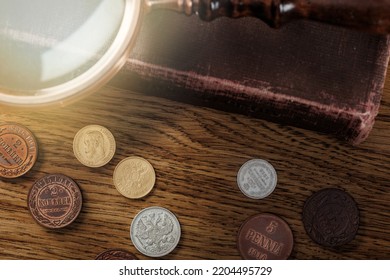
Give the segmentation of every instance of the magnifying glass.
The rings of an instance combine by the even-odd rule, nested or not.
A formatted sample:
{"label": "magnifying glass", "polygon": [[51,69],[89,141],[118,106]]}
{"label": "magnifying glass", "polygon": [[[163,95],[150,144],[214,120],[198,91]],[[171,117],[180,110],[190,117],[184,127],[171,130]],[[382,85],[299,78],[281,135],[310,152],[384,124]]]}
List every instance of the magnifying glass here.
{"label": "magnifying glass", "polygon": [[135,41],[144,14],[157,9],[170,9],[190,15],[197,13],[202,20],[211,20],[220,16],[236,17],[247,16],[256,16],[275,28],[295,18],[304,18],[386,34],[390,32],[390,0],[374,0],[370,1],[350,0],[341,1],[337,0],[292,0],[288,1],[278,0],[83,0],[0,0],[0,105],[26,107],[53,105],[62,105],[91,93],[109,81],[123,66]]}

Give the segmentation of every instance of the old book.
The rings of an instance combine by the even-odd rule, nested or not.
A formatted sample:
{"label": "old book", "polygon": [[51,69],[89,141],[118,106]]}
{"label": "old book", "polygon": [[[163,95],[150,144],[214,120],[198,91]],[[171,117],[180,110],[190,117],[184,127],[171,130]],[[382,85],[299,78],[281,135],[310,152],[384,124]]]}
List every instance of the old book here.
{"label": "old book", "polygon": [[368,136],[378,112],[389,56],[390,39],[386,36],[375,35],[313,22],[299,21],[291,23],[279,30],[272,29],[259,20],[252,18],[231,19],[221,18],[211,22],[203,22],[195,16],[190,17],[167,11],[156,11],[145,17],[135,46],[124,68],[113,81],[115,85],[149,94],[163,96],[177,100],[245,114],[262,118],[275,122],[296,126],[331,134],[355,144],[362,142]]}

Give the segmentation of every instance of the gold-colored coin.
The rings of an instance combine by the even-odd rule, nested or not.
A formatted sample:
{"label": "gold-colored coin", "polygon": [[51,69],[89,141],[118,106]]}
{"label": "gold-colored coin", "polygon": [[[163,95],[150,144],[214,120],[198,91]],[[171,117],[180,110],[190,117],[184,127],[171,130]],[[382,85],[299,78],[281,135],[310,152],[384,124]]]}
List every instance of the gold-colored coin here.
{"label": "gold-colored coin", "polygon": [[137,156],[133,156],[125,159],[120,162],[115,168],[113,178],[114,184],[117,190],[125,197],[134,199],[141,198],[145,196],[152,190],[155,183],[156,178],[154,169],[152,165],[145,159]]}
{"label": "gold-colored coin", "polygon": [[116,148],[116,144],[115,139],[111,132],[106,128],[102,126],[98,125],[88,125],[78,131],[74,138],[73,145],[73,150],[76,157],[83,165],[90,167],[99,167],[103,166],[109,162],[113,157],[115,153]]}

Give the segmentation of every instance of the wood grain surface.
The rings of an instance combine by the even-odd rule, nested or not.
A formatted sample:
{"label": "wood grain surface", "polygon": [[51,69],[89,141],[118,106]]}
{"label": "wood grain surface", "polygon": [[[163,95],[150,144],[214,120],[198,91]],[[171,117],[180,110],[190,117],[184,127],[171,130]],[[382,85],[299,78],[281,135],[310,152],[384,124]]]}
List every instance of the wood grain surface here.
{"label": "wood grain surface", "polygon": [[[137,255],[141,259],[149,259],[136,250],[129,237],[129,226],[135,215],[142,209],[149,206],[160,206],[168,208],[177,215],[182,227],[182,236],[178,247],[165,259],[241,259],[235,244],[237,231],[244,220],[253,214],[268,212],[279,215],[289,223],[293,231],[295,243],[290,259],[390,259],[390,75],[388,75],[380,110],[375,126],[367,141],[357,147],[353,147],[329,136],[248,117],[176,102],[165,99],[122,90],[107,86],[94,94],[70,106],[36,111],[0,112],[0,122],[17,122],[31,128],[39,143],[39,158],[32,170],[21,178],[0,181],[0,259],[94,259],[97,254],[109,248],[123,248]],[[306,199],[314,192],[327,187],[336,187],[345,190],[354,197],[360,209],[361,223],[355,240],[339,249],[327,249],[316,244],[306,234],[301,220],[302,208]],[[62,173],[71,177],[79,184],[83,195],[83,205],[81,213],[75,222],[68,227],[60,230],[49,230],[42,227],[33,220],[28,210],[26,200],[28,192],[34,181],[49,173]],[[99,168],[88,168],[79,163],[73,154],[72,145],[73,138],[79,129],[90,124],[99,124],[108,128],[116,138],[117,148],[115,156],[106,166]],[[151,162],[155,169],[157,180],[153,191],[143,199],[131,200],[120,195],[113,185],[112,177],[115,166],[124,158],[133,155],[144,157]],[[278,183],[273,194],[262,200],[253,200],[246,197],[239,191],[236,182],[237,171],[243,163],[252,158],[267,159],[277,169]]]}

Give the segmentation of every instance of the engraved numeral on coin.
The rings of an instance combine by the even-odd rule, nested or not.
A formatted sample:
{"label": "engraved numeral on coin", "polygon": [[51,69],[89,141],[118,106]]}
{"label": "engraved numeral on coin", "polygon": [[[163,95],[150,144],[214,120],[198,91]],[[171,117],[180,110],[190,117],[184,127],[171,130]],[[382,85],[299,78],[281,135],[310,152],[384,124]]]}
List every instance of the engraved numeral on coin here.
{"label": "engraved numeral on coin", "polygon": [[267,226],[266,230],[269,234],[273,234],[276,230],[278,226],[278,223],[274,221],[271,221],[269,225]]}
{"label": "engraved numeral on coin", "polygon": [[254,259],[261,260],[267,260],[267,255],[262,253],[255,249],[256,248],[251,247],[248,251],[248,255],[253,257]]}
{"label": "engraved numeral on coin", "polygon": [[16,143],[13,144],[13,147],[16,149],[23,143],[19,140],[17,140]]}

